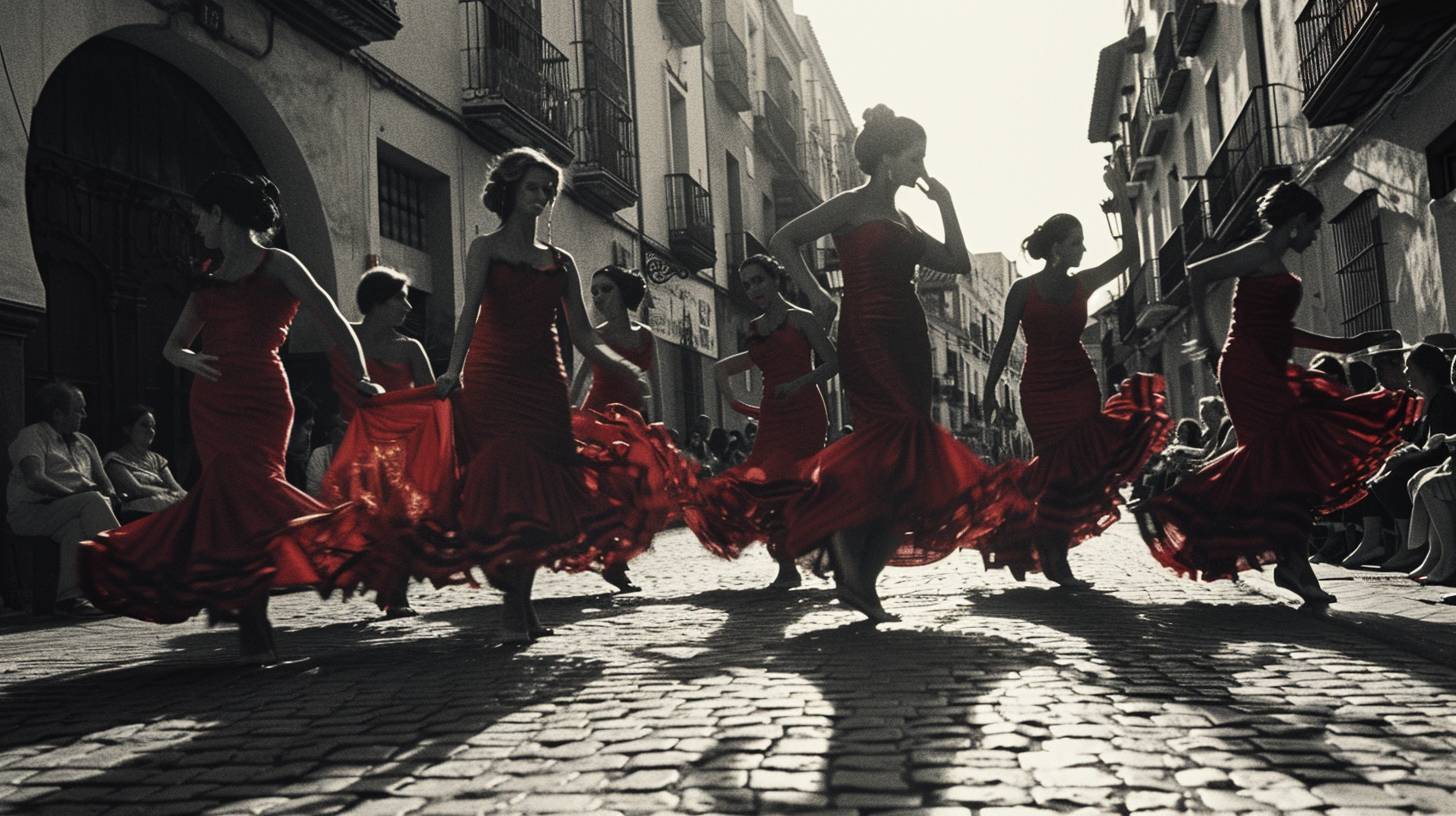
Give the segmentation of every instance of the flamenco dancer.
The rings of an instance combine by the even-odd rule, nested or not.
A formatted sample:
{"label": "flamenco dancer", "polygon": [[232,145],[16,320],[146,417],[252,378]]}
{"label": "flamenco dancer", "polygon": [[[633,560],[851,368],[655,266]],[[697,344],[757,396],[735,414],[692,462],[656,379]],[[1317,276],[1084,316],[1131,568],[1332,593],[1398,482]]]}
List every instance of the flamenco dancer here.
{"label": "flamenco dancer", "polygon": [[[865,113],[865,124],[854,145],[855,158],[870,180],[860,187],[840,194],[784,226],[769,243],[772,255],[786,261],[796,285],[807,294],[820,325],[828,325],[837,310],[833,300],[805,266],[798,247],[832,234],[845,280],[839,338],[840,375],[851,405],[855,432],[828,446],[804,465],[809,487],[788,503],[783,516],[788,528],[782,551],[795,558],[830,538],[839,600],[877,622],[897,619],[882,607],[874,583],[885,564],[918,565],[938,560],[959,547],[974,546],[981,535],[998,524],[1016,495],[1003,472],[991,468],[931,419],[931,361],[927,322],[912,282],[918,263],[953,274],[969,274],[971,263],[948,189],[925,174],[926,133],[920,124],[881,105]],[[922,192],[940,207],[946,240],[943,244],[920,231],[895,206],[895,193],[923,178]]]}
{"label": "flamenco dancer", "polygon": [[[652,399],[651,417],[662,417],[660,379],[656,364],[656,338],[650,328],[632,319],[631,315],[639,308],[646,292],[645,281],[640,274],[617,265],[608,265],[593,273],[589,290],[593,308],[603,320],[594,330],[610,350],[648,374]],[[573,403],[580,401],[580,410],[608,414],[610,405],[621,405],[646,415],[646,402],[637,381],[627,377],[619,370],[595,361],[591,365],[579,367],[571,389]],[[630,580],[626,561],[618,561],[606,566],[602,573],[604,579],[625,594],[642,590]],[[592,416],[578,413],[573,415],[574,432],[580,437],[602,427]],[[589,377],[590,385],[583,399],[580,392]]]}
{"label": "flamenco dancer", "polygon": [[1043,269],[1014,283],[1008,293],[1000,337],[991,357],[984,404],[989,415],[997,409],[995,391],[1007,362],[1018,326],[1025,334],[1027,347],[1020,388],[1022,411],[1033,442],[1034,455],[1019,483],[1023,492],[1037,503],[1032,517],[1008,520],[981,549],[989,565],[1009,567],[1018,577],[1039,565],[1048,579],[1068,588],[1085,588],[1092,584],[1075,577],[1067,560],[1068,548],[1102,532],[1118,518],[1119,488],[1131,482],[1166,441],[1173,422],[1165,411],[1165,385],[1162,375],[1133,374],[1103,406],[1098,379],[1081,339],[1087,319],[1087,296],[1140,262],[1134,218],[1121,173],[1109,165],[1103,178],[1117,203],[1125,237],[1122,251],[1099,265],[1072,274],[1086,252],[1082,224],[1071,214],[1054,214],[1023,242],[1023,250],[1033,259],[1046,261]]}
{"label": "flamenco dancer", "polygon": [[[1316,516],[1349,506],[1366,495],[1365,483],[1420,415],[1422,400],[1404,390],[1357,393],[1288,361],[1295,347],[1348,354],[1394,338],[1392,331],[1369,331],[1351,338],[1326,337],[1294,327],[1293,318],[1301,298],[1302,282],[1284,266],[1288,252],[1303,253],[1315,240],[1324,208],[1316,197],[1296,184],[1281,181],[1262,196],[1257,211],[1264,228],[1262,234],[1236,249],[1189,266],[1189,284],[1200,336],[1187,345],[1190,356],[1213,361],[1237,439],[1237,447],[1186,477],[1168,492],[1148,499],[1136,510],[1144,538],[1157,559],[1175,572],[1210,581],[1273,562],[1275,583],[1313,604],[1332,603],[1336,598],[1323,590],[1307,559],[1308,538]],[[1220,358],[1212,339],[1206,303],[1209,284],[1237,277],[1230,330]]]}
{"label": "flamenco dancer", "polygon": [[[754,510],[756,497],[749,495],[749,488],[771,482],[797,481],[803,462],[824,447],[828,421],[825,403],[819,388],[838,372],[838,353],[811,312],[791,305],[782,294],[789,272],[769,255],[757,254],[744,259],[737,271],[747,296],[763,313],[750,321],[747,350],[718,361],[714,370],[720,392],[727,396],[733,409],[757,420],[759,427],[752,452],[742,463],[702,484],[699,501],[685,510],[685,519],[706,547],[722,557],[734,558],[753,541],[766,540],[780,568],[770,588],[787,589],[802,584],[794,559],[786,554],[770,524],[760,524]],[[732,378],[756,366],[763,372],[763,398],[759,406],[744,402],[733,387]],[[823,362],[815,368],[814,354]]]}
{"label": "flamenco dancer", "polygon": [[[202,466],[200,478],[186,498],[174,506],[83,543],[82,582],[94,604],[111,612],[160,623],[180,623],[204,608],[217,617],[238,621],[243,662],[253,666],[277,661],[267,606],[270,587],[318,584],[321,575],[301,549],[269,543],[270,535],[294,518],[326,509],[284,480],[284,454],[294,413],[287,379],[278,351],[301,304],[312,310],[341,350],[355,391],[366,397],[382,391],[368,376],[357,340],[335,305],[296,256],[265,243],[281,220],[277,187],[264,177],[216,172],[197,189],[193,210],[195,229],[208,249],[221,249],[224,259],[210,271],[210,286],[191,294],[164,348],[168,362],[196,375],[190,394],[191,424]],[[200,332],[206,353],[189,348]]]}
{"label": "flamenco dancer", "polygon": [[516,148],[502,155],[489,175],[482,201],[503,220],[498,230],[475,239],[468,252],[465,295],[448,367],[435,382],[442,397],[460,389],[455,402],[466,464],[458,518],[467,558],[507,595],[503,609],[504,640],[520,644],[552,633],[538,622],[531,600],[534,574],[543,565],[577,570],[626,558],[646,548],[666,515],[658,505],[667,503],[665,487],[641,461],[672,453],[663,427],[647,427],[633,411],[598,418],[641,444],[662,447],[650,457],[635,449],[624,455],[619,446],[578,448],[573,436],[568,386],[555,325],[558,312],[564,308],[573,341],[588,360],[634,383],[642,400],[651,395],[647,373],[606,347],[588,320],[575,264],[568,254],[537,239],[537,220],[560,191],[561,169],[535,148]]}
{"label": "flamenco dancer", "polygon": [[[361,323],[351,325],[359,341],[370,378],[390,393],[433,385],[436,377],[424,348],[419,341],[399,332],[413,308],[408,298],[409,277],[388,266],[376,266],[365,272],[356,289],[356,303],[362,316]],[[357,392],[351,387],[346,358],[336,347],[330,354],[334,390],[338,397],[341,418],[348,424],[362,407],[374,417],[383,412],[398,415],[399,411],[380,399],[363,406]],[[382,593],[380,599],[388,619],[416,616],[407,599],[408,575],[401,574],[395,591]],[[341,486],[342,476],[335,470],[335,477],[326,482],[326,496],[331,503],[356,498]],[[336,462],[359,464],[358,458],[350,454],[356,446],[352,445],[335,454]],[[441,467],[453,467],[449,460],[435,464]],[[418,458],[419,451],[411,451],[411,458]]]}

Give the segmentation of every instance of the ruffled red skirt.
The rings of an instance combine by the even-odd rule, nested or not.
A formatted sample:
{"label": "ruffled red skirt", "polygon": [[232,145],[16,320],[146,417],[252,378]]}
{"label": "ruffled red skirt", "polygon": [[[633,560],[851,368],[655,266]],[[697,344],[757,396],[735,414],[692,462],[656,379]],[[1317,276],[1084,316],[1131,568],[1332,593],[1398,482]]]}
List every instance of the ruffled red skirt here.
{"label": "ruffled red skirt", "polygon": [[928,417],[874,417],[806,461],[802,474],[808,485],[789,500],[783,512],[783,552],[796,558],[819,546],[838,531],[877,522],[902,539],[888,563],[899,567],[930,564],[961,548],[975,548],[1011,514],[1031,512],[1025,498],[1016,487],[1023,463],[990,466]]}
{"label": "ruffled red skirt", "polygon": [[1096,414],[1071,427],[1055,444],[1039,448],[1018,481],[1018,489],[1035,504],[1031,514],[1011,514],[980,549],[988,566],[1030,570],[1039,569],[1036,539],[1049,533],[1065,538],[1071,547],[1103,532],[1119,519],[1120,488],[1127,485],[1166,444],[1174,423],[1166,411],[1166,384],[1161,374],[1135,374],[1123,383]]}
{"label": "ruffled red skirt", "polygon": [[1278,427],[1262,429],[1255,435],[1240,431],[1239,446],[1180,481],[1169,492],[1147,499],[1137,513],[1145,540],[1156,560],[1180,574],[1209,581],[1234,576],[1237,572],[1275,562],[1277,545],[1306,539],[1317,516],[1352,506],[1366,495],[1365,481],[1377,471],[1389,453],[1402,442],[1402,433],[1418,421],[1423,401],[1407,391],[1382,391],[1353,394],[1345,388],[1295,365],[1288,365],[1284,377],[1291,405],[1279,413]]}

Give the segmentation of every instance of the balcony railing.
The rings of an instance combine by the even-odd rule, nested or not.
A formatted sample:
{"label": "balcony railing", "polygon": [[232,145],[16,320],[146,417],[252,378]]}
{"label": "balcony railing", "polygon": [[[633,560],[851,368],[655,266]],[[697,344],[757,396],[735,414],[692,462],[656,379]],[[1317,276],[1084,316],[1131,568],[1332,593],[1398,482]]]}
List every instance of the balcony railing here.
{"label": "balcony railing", "polygon": [[811,133],[810,137],[799,144],[801,173],[806,184],[821,197],[829,187],[829,169],[828,156],[817,134]]}
{"label": "balcony railing", "polygon": [[1202,252],[1208,237],[1208,225],[1201,185],[1195,183],[1181,207],[1181,227],[1186,257],[1191,261]]}
{"label": "balcony railing", "polygon": [[1157,112],[1168,114],[1176,112],[1181,102],[1188,83],[1191,72],[1178,52],[1175,33],[1175,14],[1169,13],[1164,15],[1154,52],[1158,94]]}
{"label": "balcony railing", "polygon": [[1147,302],[1146,286],[1143,277],[1143,267],[1132,272],[1126,288],[1117,300],[1117,313],[1120,337],[1125,342],[1134,338],[1138,328],[1137,322],[1138,314]]}
{"label": "balcony railing", "polygon": [[602,212],[611,213],[635,203],[638,195],[636,184],[636,159],[633,149],[633,120],[618,100],[596,88],[580,88],[573,93],[576,112],[575,143],[577,155],[572,187],[589,205]]}
{"label": "balcony railing", "polygon": [[1290,177],[1290,167],[1282,162],[1282,150],[1278,124],[1277,100],[1272,86],[1258,86],[1252,93],[1211,159],[1205,178],[1211,236],[1221,244],[1249,235],[1257,226],[1253,217],[1254,207],[1258,197],[1276,182]]}
{"label": "balcony railing", "polygon": [[502,149],[522,144],[541,146],[556,160],[566,163],[572,158],[569,60],[528,21],[503,0],[464,0],[460,5],[466,40],[463,57],[462,113],[479,127],[476,132],[497,142]]}
{"label": "balcony railing", "polygon": [[301,31],[333,50],[341,53],[375,42],[392,40],[402,27],[395,0],[265,0],[265,3]]}
{"label": "balcony railing", "polygon": [[685,46],[701,45],[705,39],[705,34],[701,0],[658,0],[658,13],[671,37],[680,45]]}
{"label": "balcony railing", "polygon": [[1158,253],[1157,261],[1159,297],[1162,303],[1175,306],[1185,305],[1189,299],[1186,277],[1186,246],[1183,228],[1175,229]]}
{"label": "balcony railing", "polygon": [[1179,56],[1191,57],[1197,54],[1216,15],[1218,5],[1217,0],[1176,0],[1177,26],[1176,32]]}
{"label": "balcony railing", "polygon": [[715,235],[711,199],[708,191],[687,174],[667,174],[666,179],[669,228],[669,243],[672,254],[687,267],[695,270],[713,267],[716,263]]}
{"label": "balcony railing", "polygon": [[[1139,330],[1152,331],[1160,327],[1176,308],[1164,302],[1160,292],[1161,282],[1160,263],[1156,257],[1145,260],[1138,276],[1140,284],[1134,288],[1134,302],[1136,309],[1136,324]],[[1169,245],[1165,242],[1164,249]]]}
{"label": "balcony railing", "polygon": [[[797,172],[798,156],[798,133],[789,114],[775,97],[766,91],[759,91],[758,96],[758,106],[755,117],[755,136],[761,147],[767,151],[780,168],[792,172]],[[793,99],[794,106],[790,111],[797,111],[797,100]]]}
{"label": "balcony railing", "polygon": [[1370,109],[1445,31],[1456,22],[1456,3],[1418,0],[1310,0],[1295,21],[1300,57],[1300,71],[1305,93],[1303,111],[1312,126],[1322,126],[1349,123]]}
{"label": "balcony railing", "polygon": [[747,47],[728,21],[718,21],[713,24],[713,60],[715,85],[718,92],[730,109],[736,112],[744,112],[753,108],[748,67]]}

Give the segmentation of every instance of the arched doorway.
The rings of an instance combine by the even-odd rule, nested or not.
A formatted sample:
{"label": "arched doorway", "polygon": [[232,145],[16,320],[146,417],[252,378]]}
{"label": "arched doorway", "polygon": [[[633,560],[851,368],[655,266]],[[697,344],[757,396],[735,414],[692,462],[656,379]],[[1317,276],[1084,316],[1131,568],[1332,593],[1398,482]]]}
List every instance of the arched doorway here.
{"label": "arched doorway", "polygon": [[189,209],[191,192],[210,172],[220,169],[262,174],[264,167],[239,126],[205,90],[172,65],[128,43],[99,36],[76,49],[56,69],[47,82],[34,113],[25,184],[33,249],[46,290],[46,315],[26,343],[27,392],[56,377],[71,380],[85,391],[91,416],[86,430],[104,451],[119,441],[114,419],[119,408],[142,401],[157,409],[159,425],[158,449],[185,470],[191,458],[186,405],[188,381],[160,357],[162,347],[188,295],[200,247],[194,240]]}

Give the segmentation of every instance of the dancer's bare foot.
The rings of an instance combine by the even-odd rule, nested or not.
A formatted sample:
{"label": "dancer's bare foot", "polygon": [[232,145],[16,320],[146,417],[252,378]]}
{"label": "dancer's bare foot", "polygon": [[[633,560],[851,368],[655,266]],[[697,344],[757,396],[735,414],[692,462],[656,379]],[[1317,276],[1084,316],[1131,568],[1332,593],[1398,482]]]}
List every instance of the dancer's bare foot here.
{"label": "dancer's bare foot", "polygon": [[769,586],[770,589],[789,589],[797,587],[803,583],[797,567],[793,561],[781,561],[779,565],[778,575]]}
{"label": "dancer's bare foot", "polygon": [[1373,565],[1382,561],[1386,555],[1384,549],[1378,542],[1377,536],[1372,544],[1372,539],[1366,539],[1361,542],[1352,553],[1345,558],[1341,563],[1346,568],[1358,568]]}
{"label": "dancer's bare foot", "polygon": [[640,586],[635,585],[627,575],[627,568],[624,564],[610,567],[603,571],[602,576],[605,580],[624,594],[636,593],[642,591]]}
{"label": "dancer's bare foot", "polygon": [[1336,600],[1336,596],[1324,591],[1320,586],[1317,578],[1307,566],[1302,571],[1288,564],[1281,563],[1275,568],[1273,577],[1276,585],[1299,596],[1308,603],[1317,604],[1333,604]]}
{"label": "dancer's bare foot", "polygon": [[852,589],[843,583],[836,587],[836,596],[840,603],[859,612],[872,621],[879,623],[884,622],[892,622],[900,620],[899,616],[890,613],[883,608],[877,597],[871,596],[867,597]]}

